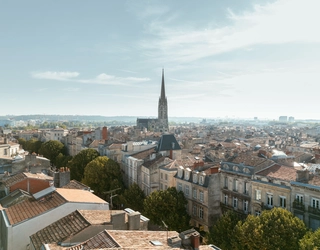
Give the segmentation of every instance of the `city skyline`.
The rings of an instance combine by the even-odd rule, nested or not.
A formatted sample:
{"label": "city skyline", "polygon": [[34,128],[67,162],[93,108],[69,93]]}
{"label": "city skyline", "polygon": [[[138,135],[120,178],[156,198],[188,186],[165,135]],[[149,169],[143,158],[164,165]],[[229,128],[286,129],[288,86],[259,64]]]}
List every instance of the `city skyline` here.
{"label": "city skyline", "polygon": [[28,2],[20,1],[3,2],[0,9],[0,27],[2,36],[0,40],[1,98],[6,107],[0,111],[1,116],[8,115],[45,114],[155,117],[160,93],[162,68],[164,72],[169,117],[215,117],[276,119],[281,115],[292,116],[298,119],[320,119],[317,107],[320,75],[320,36],[316,31],[320,17],[316,14],[320,3],[314,0],[302,1],[290,0],[201,1],[201,7],[197,1],[91,1],[56,1],[51,3],[33,0]]}

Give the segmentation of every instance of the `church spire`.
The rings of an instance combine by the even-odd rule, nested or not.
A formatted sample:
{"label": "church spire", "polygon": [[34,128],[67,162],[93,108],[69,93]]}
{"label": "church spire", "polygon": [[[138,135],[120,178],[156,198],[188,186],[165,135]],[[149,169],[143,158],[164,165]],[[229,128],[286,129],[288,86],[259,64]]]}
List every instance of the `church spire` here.
{"label": "church spire", "polygon": [[162,69],[162,79],[161,90],[161,94],[160,99],[164,100],[166,98],[165,94],[165,90],[164,77],[164,69]]}

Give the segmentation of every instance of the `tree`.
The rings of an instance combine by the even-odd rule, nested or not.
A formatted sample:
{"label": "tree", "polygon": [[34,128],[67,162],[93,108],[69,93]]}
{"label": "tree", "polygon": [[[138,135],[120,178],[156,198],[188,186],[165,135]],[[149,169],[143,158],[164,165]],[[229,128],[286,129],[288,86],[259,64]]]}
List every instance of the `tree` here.
{"label": "tree", "polygon": [[188,202],[184,196],[183,192],[178,192],[175,187],[171,187],[166,190],[155,191],[150,194],[144,201],[144,213],[150,220],[154,224],[159,226],[163,226],[163,222],[168,226],[168,230],[182,231],[188,229],[189,227],[190,216],[188,214],[186,210],[186,206]]}
{"label": "tree", "polygon": [[244,222],[239,222],[235,229],[235,240],[232,249],[247,249],[252,250],[257,249],[261,250],[274,249],[283,249],[292,250],[299,249],[299,240],[306,234],[307,230],[304,222],[287,210],[280,208],[274,208],[271,210],[267,210],[262,213],[261,216],[257,216],[249,215]]}
{"label": "tree", "polygon": [[235,212],[231,211],[227,211],[217,222],[217,223],[212,226],[206,236],[207,243],[210,244],[210,243],[215,245],[221,248],[222,249],[232,249],[232,240],[234,237],[234,230],[237,224],[241,219],[240,218]]}
{"label": "tree", "polygon": [[59,141],[55,140],[51,140],[42,144],[39,150],[39,153],[50,160],[55,166],[56,163],[56,158],[59,154],[60,153],[64,154],[65,152],[65,146]]}
{"label": "tree", "polygon": [[120,201],[126,208],[130,208],[136,211],[138,211],[142,213],[144,211],[143,204],[144,201],[146,197],[145,194],[138,185],[139,184],[133,183],[129,188],[124,190],[124,192],[120,197]]}
{"label": "tree", "polygon": [[82,182],[90,187],[98,196],[103,197],[105,192],[119,188],[123,189],[124,187],[121,171],[119,164],[111,159],[105,156],[99,156],[87,164],[84,171],[84,177]]}
{"label": "tree", "polygon": [[57,168],[66,167],[68,163],[68,162],[72,160],[72,156],[66,155],[61,154],[63,153],[59,153],[59,154],[56,158],[56,166]]}
{"label": "tree", "polygon": [[25,148],[23,148],[31,153],[39,153],[39,151],[43,143],[40,141],[34,138],[29,140],[25,142]]}
{"label": "tree", "polygon": [[313,232],[309,231],[308,231],[300,241],[299,243],[300,249],[301,250],[315,250],[320,249],[320,228]]}
{"label": "tree", "polygon": [[84,176],[84,170],[87,164],[96,158],[100,155],[96,150],[92,149],[86,149],[81,151],[76,155],[74,157],[71,161],[68,162],[67,166],[70,170],[71,179],[77,180],[78,181],[82,181],[82,180]]}
{"label": "tree", "polygon": [[18,141],[22,148],[26,150],[26,140],[23,138],[19,138]]}

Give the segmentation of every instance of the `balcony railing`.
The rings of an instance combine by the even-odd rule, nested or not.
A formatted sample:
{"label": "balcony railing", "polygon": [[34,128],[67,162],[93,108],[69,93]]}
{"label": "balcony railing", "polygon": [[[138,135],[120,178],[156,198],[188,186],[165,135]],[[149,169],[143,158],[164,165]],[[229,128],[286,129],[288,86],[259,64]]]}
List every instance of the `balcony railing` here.
{"label": "balcony railing", "polygon": [[305,205],[303,204],[304,203],[297,200],[296,200],[294,201],[293,202],[293,207],[294,209],[298,209],[302,211],[305,211]]}
{"label": "balcony railing", "polygon": [[320,209],[319,208],[311,207],[313,206],[308,206],[308,212],[311,213],[315,214],[316,215],[320,216]]}
{"label": "balcony railing", "polygon": [[273,207],[273,205],[265,204],[264,204],[263,208],[266,210],[271,210]]}

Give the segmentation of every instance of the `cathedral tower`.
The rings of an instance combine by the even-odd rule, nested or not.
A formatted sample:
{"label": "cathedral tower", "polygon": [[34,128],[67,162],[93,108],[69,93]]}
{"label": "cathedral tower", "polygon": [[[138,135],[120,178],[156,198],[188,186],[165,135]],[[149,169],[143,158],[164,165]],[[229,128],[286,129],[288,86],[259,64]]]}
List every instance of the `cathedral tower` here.
{"label": "cathedral tower", "polygon": [[167,99],[165,95],[165,91],[164,74],[164,69],[162,69],[162,77],[161,90],[161,94],[159,99],[158,108],[158,116],[159,128],[160,132],[167,132],[168,130],[168,110]]}

